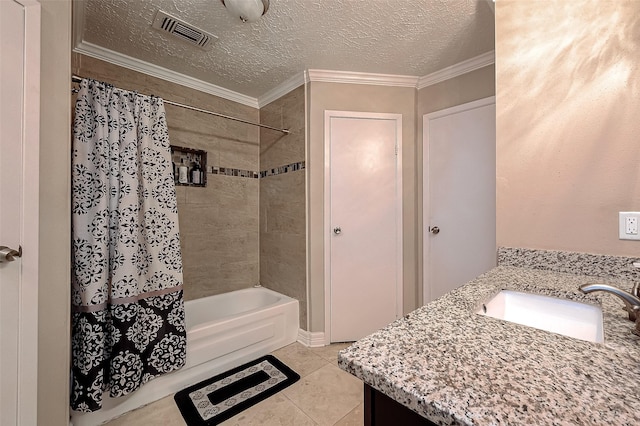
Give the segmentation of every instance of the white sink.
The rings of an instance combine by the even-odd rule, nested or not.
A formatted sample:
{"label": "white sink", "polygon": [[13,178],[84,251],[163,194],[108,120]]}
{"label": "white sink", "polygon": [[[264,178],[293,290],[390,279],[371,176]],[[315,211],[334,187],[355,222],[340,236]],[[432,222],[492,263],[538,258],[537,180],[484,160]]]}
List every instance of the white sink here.
{"label": "white sink", "polygon": [[604,342],[603,333],[603,320],[601,307],[571,300],[514,291],[503,290],[490,300],[484,303],[477,313],[483,315],[540,329],[587,341],[600,343]]}

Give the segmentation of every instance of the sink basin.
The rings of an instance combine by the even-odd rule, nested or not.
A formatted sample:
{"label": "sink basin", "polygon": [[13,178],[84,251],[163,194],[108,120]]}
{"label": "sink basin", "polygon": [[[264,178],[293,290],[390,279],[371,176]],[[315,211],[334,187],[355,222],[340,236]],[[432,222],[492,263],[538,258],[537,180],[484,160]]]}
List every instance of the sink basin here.
{"label": "sink basin", "polygon": [[565,299],[507,290],[503,290],[491,299],[483,304],[481,308],[477,313],[499,319],[587,341],[600,343],[604,342],[603,331],[603,320],[601,308],[597,306]]}

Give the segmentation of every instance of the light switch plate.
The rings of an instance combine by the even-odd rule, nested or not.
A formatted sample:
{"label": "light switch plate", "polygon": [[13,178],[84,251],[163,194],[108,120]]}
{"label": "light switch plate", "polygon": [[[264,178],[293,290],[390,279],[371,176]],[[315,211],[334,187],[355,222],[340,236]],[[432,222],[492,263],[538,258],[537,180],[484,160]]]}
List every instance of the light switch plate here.
{"label": "light switch plate", "polygon": [[619,212],[619,239],[632,240],[640,240],[639,224],[640,222],[640,212]]}

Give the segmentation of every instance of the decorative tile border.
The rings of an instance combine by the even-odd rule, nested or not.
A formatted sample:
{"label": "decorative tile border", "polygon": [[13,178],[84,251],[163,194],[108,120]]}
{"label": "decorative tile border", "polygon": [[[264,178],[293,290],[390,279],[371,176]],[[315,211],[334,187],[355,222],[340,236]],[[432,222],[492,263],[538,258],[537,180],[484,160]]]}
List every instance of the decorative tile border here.
{"label": "decorative tile border", "polygon": [[526,268],[600,277],[612,277],[634,281],[640,281],[640,268],[634,267],[634,262],[640,262],[640,258],[633,257],[591,254],[586,253],[504,247],[499,247],[498,252],[498,266],[513,266]]}
{"label": "decorative tile border", "polygon": [[305,169],[305,161],[294,163],[258,172],[247,170],[214,166],[209,169],[209,173],[213,174],[249,178],[256,179],[283,174]]}
{"label": "decorative tile border", "polygon": [[279,167],[266,170],[260,172],[260,177],[262,178],[291,172],[305,169],[305,163],[304,161],[298,162]]}
{"label": "decorative tile border", "polygon": [[220,175],[241,177],[250,178],[255,178],[255,179],[259,178],[259,173],[254,171],[222,167],[212,166],[210,172],[212,174],[216,174]]}

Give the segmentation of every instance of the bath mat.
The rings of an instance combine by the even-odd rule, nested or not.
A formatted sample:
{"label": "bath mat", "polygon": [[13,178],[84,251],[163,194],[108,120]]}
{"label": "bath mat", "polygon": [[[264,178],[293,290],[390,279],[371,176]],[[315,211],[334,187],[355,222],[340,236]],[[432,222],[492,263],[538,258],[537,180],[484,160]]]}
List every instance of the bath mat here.
{"label": "bath mat", "polygon": [[299,380],[300,376],[272,355],[268,355],[196,384],[176,393],[174,399],[180,411],[188,426],[207,426],[216,425],[226,420],[294,383]]}

